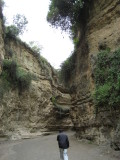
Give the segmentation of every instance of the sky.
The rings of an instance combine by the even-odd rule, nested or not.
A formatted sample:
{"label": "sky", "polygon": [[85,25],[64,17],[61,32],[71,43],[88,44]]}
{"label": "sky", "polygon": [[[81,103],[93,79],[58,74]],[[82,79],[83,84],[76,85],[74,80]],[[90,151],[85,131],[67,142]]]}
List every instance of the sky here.
{"label": "sky", "polygon": [[62,62],[67,59],[73,50],[74,48],[72,41],[69,37],[69,34],[66,33],[61,31],[60,29],[56,29],[50,26],[51,25],[47,22],[46,17],[48,12],[50,0],[33,0],[35,1],[29,0],[4,0],[5,2],[5,6],[3,12],[7,19],[8,25],[12,24],[13,16],[17,14],[20,14],[25,15],[28,21],[27,30],[20,38],[24,41],[28,43],[31,41],[37,41],[42,47],[41,55],[47,59],[54,68],[59,69]]}

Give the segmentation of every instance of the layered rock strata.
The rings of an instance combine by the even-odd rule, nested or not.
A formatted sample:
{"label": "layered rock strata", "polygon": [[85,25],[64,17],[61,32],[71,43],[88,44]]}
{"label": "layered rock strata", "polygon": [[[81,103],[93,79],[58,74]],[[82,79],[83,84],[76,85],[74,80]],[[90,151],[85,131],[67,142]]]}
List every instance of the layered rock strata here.
{"label": "layered rock strata", "polygon": [[71,111],[71,117],[77,132],[77,136],[80,138],[86,138],[90,140],[96,141],[98,143],[105,142],[109,142],[114,139],[114,135],[115,135],[118,124],[120,114],[119,110],[110,112],[109,110],[100,110],[96,116],[95,111],[95,107],[92,101],[91,95],[94,88],[93,72],[94,58],[96,56],[100,49],[104,49],[109,48],[113,51],[119,48],[120,46],[120,1],[116,0],[112,1],[112,0],[105,1],[105,0],[95,0],[89,3],[91,3],[89,10],[89,16],[84,27],[85,31],[84,38],[82,38],[79,46],[77,50],[76,63],[75,73],[70,82],[72,87],[74,86],[75,90],[72,95],[72,105],[74,106]]}
{"label": "layered rock strata", "polygon": [[64,109],[66,105],[70,109],[71,97],[68,93],[61,92],[58,85],[55,71],[48,62],[39,59],[36,55],[26,44],[15,38],[7,36],[5,40],[5,48],[6,50],[5,59],[12,60],[16,62],[20,68],[28,72],[32,75],[32,82],[30,88],[20,94],[18,89],[16,87],[6,91],[0,104],[0,127],[1,135],[7,135],[13,139],[17,139],[23,137],[28,137],[41,134],[41,132],[56,130],[62,128],[66,129],[72,127],[72,122],[70,118],[69,114],[64,117],[58,116],[53,103],[51,100],[51,97],[59,97],[58,105],[61,105]]}

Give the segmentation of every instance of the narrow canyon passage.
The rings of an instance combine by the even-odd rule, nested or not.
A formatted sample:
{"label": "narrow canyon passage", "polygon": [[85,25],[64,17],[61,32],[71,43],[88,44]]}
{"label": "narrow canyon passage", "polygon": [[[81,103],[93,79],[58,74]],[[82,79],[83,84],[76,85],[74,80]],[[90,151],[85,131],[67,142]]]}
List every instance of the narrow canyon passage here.
{"label": "narrow canyon passage", "polygon": [[[59,152],[57,144],[56,137],[57,133],[54,133],[56,134],[46,136],[42,136],[34,139],[24,140],[9,142],[5,142],[0,144],[0,160],[59,160]],[[117,152],[108,149],[107,150],[105,146],[99,146],[88,143],[88,142],[84,143],[76,140],[73,134],[74,133],[69,132],[68,134],[70,142],[70,147],[68,151],[69,159],[70,160],[117,160],[120,158]]]}

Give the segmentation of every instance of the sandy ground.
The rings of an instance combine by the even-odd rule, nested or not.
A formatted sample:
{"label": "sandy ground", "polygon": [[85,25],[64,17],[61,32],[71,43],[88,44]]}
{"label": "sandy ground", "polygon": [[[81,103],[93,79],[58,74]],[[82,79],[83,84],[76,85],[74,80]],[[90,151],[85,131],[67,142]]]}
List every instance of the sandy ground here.
{"label": "sandy ground", "polygon": [[[18,141],[9,141],[0,143],[0,160],[59,160],[59,151],[56,139],[57,133],[54,133],[56,134],[45,136],[41,136],[37,138],[31,139],[22,140]],[[68,150],[68,152],[69,160],[120,160],[120,152],[118,151],[114,151],[109,148],[105,146],[100,146],[88,143],[89,142],[83,142],[77,141],[74,135],[70,132],[71,133],[67,133],[69,138],[70,143],[70,147]]]}

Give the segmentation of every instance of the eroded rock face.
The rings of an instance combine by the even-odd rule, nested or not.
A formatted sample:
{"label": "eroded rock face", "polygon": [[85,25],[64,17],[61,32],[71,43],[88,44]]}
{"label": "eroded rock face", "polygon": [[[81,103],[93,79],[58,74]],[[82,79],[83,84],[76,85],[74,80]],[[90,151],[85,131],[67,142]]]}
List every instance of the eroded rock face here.
{"label": "eroded rock face", "polygon": [[[81,41],[80,45],[77,51],[76,62],[75,76],[71,80],[71,86],[75,86],[75,90],[73,94],[71,94],[72,98],[72,105],[74,106],[71,110],[71,117],[77,132],[77,136],[80,138],[86,138],[94,141],[98,143],[109,142],[114,139],[116,132],[117,127],[118,129],[118,123],[120,115],[119,111],[112,111],[113,115],[108,111],[104,110],[105,111],[99,111],[97,115],[95,113],[95,109],[94,105],[92,101],[91,95],[94,88],[94,81],[92,75],[94,64],[94,57],[98,54],[99,50],[109,48],[114,51],[120,47],[120,40],[119,42],[120,36],[120,1],[116,0],[112,1],[112,0],[105,1],[105,0],[95,0],[89,3],[93,3],[91,4],[89,12],[89,17],[87,21],[85,33],[84,37]],[[117,112],[117,116],[115,116],[116,112]]]}
{"label": "eroded rock face", "polygon": [[1,103],[0,104],[0,112],[1,110],[0,117],[1,135],[7,135],[13,139],[17,139],[39,135],[43,132],[49,131],[53,131],[57,130],[61,128],[67,129],[73,126],[72,122],[69,115],[63,117],[59,116],[56,112],[52,101],[51,100],[51,96],[59,97],[58,104],[65,105],[70,107],[71,100],[71,96],[67,93],[62,93],[59,89],[55,72],[49,63],[41,63],[34,54],[33,51],[22,42],[13,38],[7,37],[6,41],[5,39],[6,51],[5,58],[14,60],[18,65],[21,68],[31,73],[33,77],[31,85],[29,89],[21,93],[19,91],[17,88],[12,88],[7,92],[5,93]]}
{"label": "eroded rock face", "polygon": [[113,0],[115,1],[109,0],[108,1],[102,0],[96,0],[98,1],[93,1],[93,4],[90,9],[90,16],[89,21],[87,25],[87,30],[86,34],[89,46],[89,54],[97,54],[99,49],[101,45],[111,48],[113,50],[114,50],[119,47],[120,47],[120,36],[119,38],[120,30],[120,4],[119,0]]}

